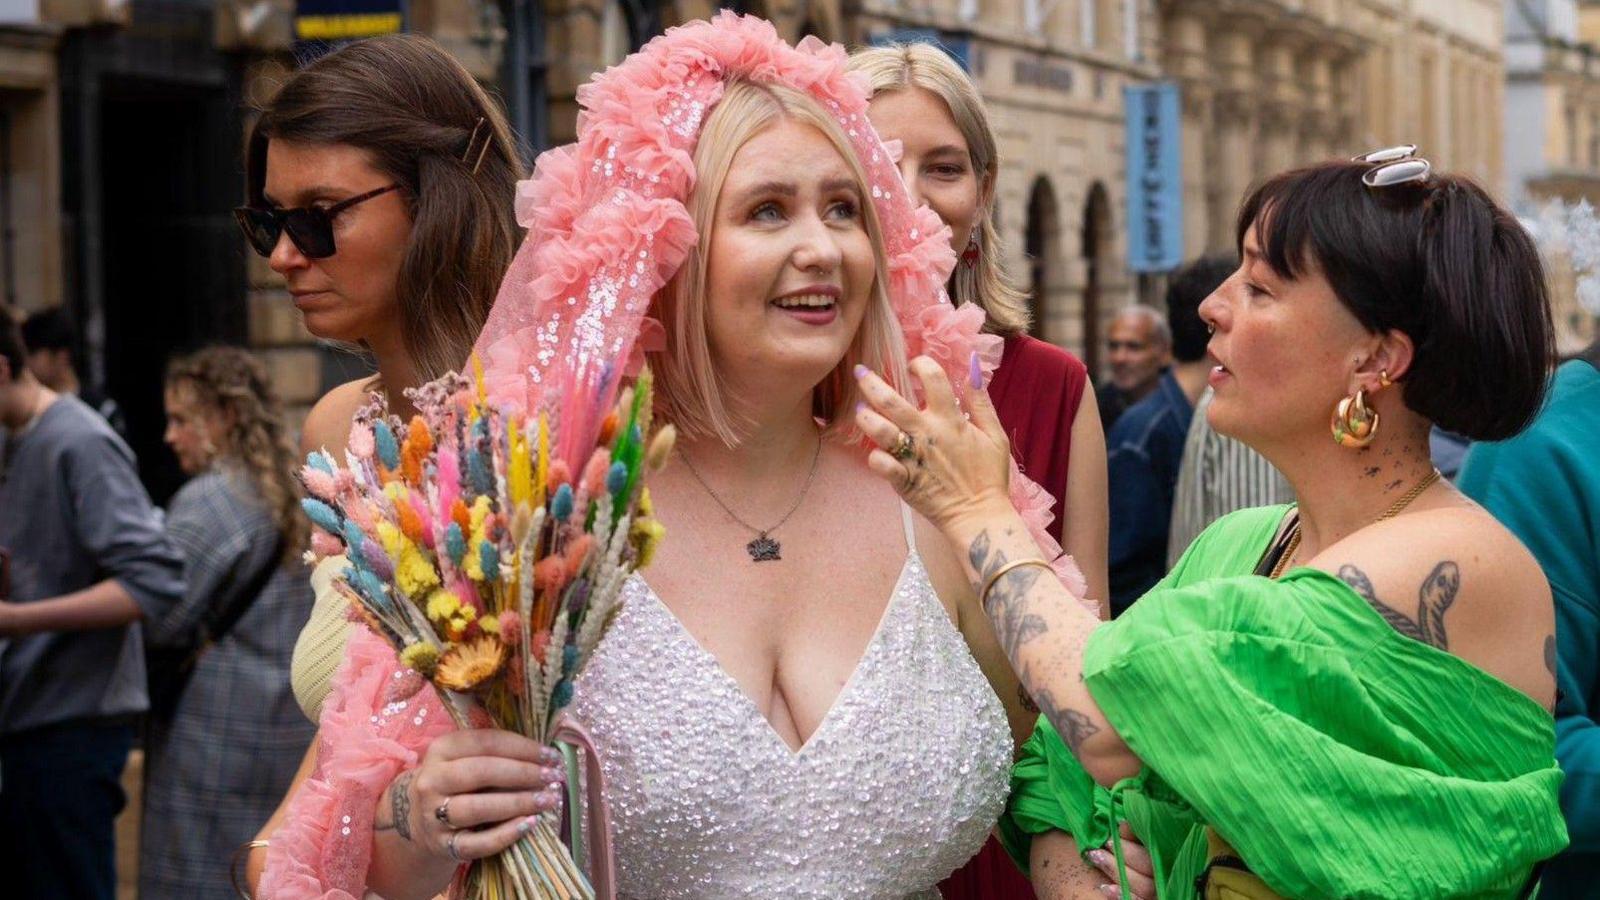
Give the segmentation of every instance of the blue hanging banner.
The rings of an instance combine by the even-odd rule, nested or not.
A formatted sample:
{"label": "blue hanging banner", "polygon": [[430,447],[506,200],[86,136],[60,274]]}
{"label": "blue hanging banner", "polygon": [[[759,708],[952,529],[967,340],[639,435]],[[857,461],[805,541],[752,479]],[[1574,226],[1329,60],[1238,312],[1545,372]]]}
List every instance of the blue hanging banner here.
{"label": "blue hanging banner", "polygon": [[1128,263],[1133,272],[1164,272],[1179,266],[1183,255],[1181,155],[1181,109],[1178,85],[1171,83],[1157,83],[1124,87],[1126,126]]}

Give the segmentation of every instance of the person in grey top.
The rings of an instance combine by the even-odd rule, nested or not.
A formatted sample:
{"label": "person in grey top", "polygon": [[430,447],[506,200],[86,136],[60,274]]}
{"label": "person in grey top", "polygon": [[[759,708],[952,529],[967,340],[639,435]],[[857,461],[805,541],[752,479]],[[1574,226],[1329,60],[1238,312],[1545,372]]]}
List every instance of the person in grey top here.
{"label": "person in grey top", "polygon": [[169,504],[165,529],[185,559],[186,599],[162,619],[146,623],[149,644],[195,659],[188,677],[155,702],[146,729],[139,882],[141,898],[230,898],[229,862],[235,848],[254,837],[285,794],[316,729],[292,697],[289,674],[294,641],[311,611],[314,596],[300,555],[309,537],[293,472],[297,461],[280,404],[261,362],[240,347],[212,347],[170,362],[165,385],[166,441],[190,479]]}
{"label": "person in grey top", "polygon": [[133,454],[101,417],[75,397],[55,394],[28,373],[19,327],[11,314],[0,312],[0,544],[11,556],[10,596],[0,602],[0,871],[5,871],[7,897],[112,898],[115,890],[113,820],[125,801],[119,782],[137,718],[148,706],[141,620],[162,618],[184,594],[182,566],[136,473]]}

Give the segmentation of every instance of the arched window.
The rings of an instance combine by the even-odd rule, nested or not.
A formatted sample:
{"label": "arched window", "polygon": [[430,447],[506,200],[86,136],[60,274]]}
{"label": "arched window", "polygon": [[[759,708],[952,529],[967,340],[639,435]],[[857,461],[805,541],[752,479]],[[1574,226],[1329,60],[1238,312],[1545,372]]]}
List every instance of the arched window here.
{"label": "arched window", "polygon": [[1107,189],[1103,183],[1096,182],[1091,186],[1084,208],[1082,230],[1082,251],[1084,267],[1084,282],[1080,309],[1081,319],[1081,357],[1091,373],[1097,372],[1100,348],[1101,297],[1102,283],[1110,265],[1111,221],[1111,208]]}

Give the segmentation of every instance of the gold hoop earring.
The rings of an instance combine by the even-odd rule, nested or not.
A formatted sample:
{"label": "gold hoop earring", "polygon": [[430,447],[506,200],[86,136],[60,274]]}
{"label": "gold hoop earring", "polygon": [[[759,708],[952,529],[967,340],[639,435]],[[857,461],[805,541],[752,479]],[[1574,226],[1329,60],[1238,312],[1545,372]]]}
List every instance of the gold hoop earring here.
{"label": "gold hoop earring", "polygon": [[1379,414],[1367,406],[1365,389],[1358,389],[1352,397],[1343,398],[1337,405],[1331,424],[1333,439],[1341,446],[1354,449],[1359,449],[1370,445],[1376,435],[1379,424]]}
{"label": "gold hoop earring", "polygon": [[1392,386],[1393,382],[1388,375],[1386,370],[1382,370],[1380,373],[1380,385],[1384,387]]}

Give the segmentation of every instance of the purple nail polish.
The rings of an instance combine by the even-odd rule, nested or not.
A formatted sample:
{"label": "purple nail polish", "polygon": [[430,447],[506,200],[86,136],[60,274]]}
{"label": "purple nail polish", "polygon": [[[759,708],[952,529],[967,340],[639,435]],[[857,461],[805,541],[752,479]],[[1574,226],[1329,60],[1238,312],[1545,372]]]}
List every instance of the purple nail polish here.
{"label": "purple nail polish", "polygon": [[870,370],[864,364],[857,364],[853,370],[855,377],[861,378],[868,374]]}
{"label": "purple nail polish", "polygon": [[982,389],[983,385],[983,374],[979,359],[979,354],[975,351],[970,354],[969,361],[969,380],[970,384],[973,389]]}

